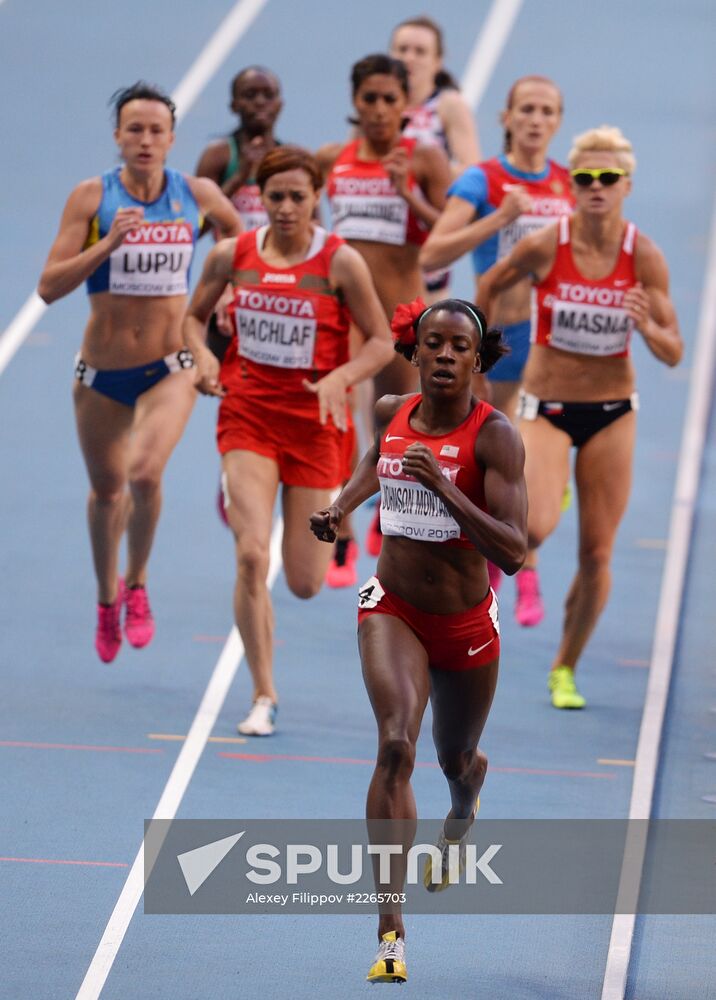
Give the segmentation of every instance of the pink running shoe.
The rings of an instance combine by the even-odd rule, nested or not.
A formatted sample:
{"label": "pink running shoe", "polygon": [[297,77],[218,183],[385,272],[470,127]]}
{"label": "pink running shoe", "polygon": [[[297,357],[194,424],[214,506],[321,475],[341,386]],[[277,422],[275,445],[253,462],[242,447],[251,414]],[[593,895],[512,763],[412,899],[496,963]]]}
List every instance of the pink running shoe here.
{"label": "pink running shoe", "polygon": [[382,544],[382,533],[380,527],[380,506],[378,505],[367,532],[365,542],[365,548],[367,553],[371,556],[376,557],[380,555]]}
{"label": "pink running shoe", "polygon": [[216,506],[218,515],[223,524],[227,527],[230,527],[226,510],[227,502],[227,496],[225,486],[224,474],[222,472],[216,498]]}
{"label": "pink running shoe", "polygon": [[522,627],[532,627],[537,625],[544,619],[544,606],[540,592],[538,575],[535,568],[524,568],[518,572],[516,577],[517,595],[515,607],[515,618]]}
{"label": "pink running shoe", "polygon": [[142,584],[124,588],[124,595],[126,606],[126,614],[124,626],[126,636],[130,644],[136,648],[141,648],[147,645],[153,638],[155,627],[145,588]]}
{"label": "pink running shoe", "polygon": [[341,588],[355,586],[358,582],[357,569],[356,565],[359,553],[358,545],[353,539],[347,538],[337,540],[335,544],[334,556],[329,565],[326,575],[326,584],[332,588]]}
{"label": "pink running shoe", "polygon": [[111,605],[97,604],[97,623],[95,639],[95,648],[101,660],[105,663],[109,663],[114,660],[121,646],[122,640],[120,620],[124,597],[124,585],[120,579],[117,596]]}
{"label": "pink running shoe", "polygon": [[488,560],[488,577],[490,586],[496,595],[498,593],[502,583],[504,572],[497,566]]}

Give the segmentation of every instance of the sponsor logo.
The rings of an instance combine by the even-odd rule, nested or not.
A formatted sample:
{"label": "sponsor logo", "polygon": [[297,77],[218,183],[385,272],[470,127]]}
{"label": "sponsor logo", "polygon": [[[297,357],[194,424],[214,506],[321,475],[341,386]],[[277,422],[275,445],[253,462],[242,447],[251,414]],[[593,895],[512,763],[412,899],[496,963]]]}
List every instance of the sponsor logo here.
{"label": "sponsor logo", "polygon": [[603,287],[597,287],[559,281],[557,293],[558,298],[563,302],[584,303],[602,306],[621,307],[625,293],[621,290]]}
{"label": "sponsor logo", "polygon": [[265,273],[262,279],[262,283],[267,283],[269,282],[274,283],[295,284],[297,279],[295,274]]}
{"label": "sponsor logo", "polygon": [[406,439],[402,436],[391,435],[387,434],[385,438],[386,443],[395,440],[403,440]]}
{"label": "sponsor logo", "polygon": [[390,196],[396,194],[396,190],[389,177],[381,178],[368,178],[347,177],[335,179],[335,194],[340,195],[350,195],[362,197],[371,196]]}
{"label": "sponsor logo", "polygon": [[124,244],[170,244],[193,243],[192,227],[187,222],[142,223],[139,228],[128,233],[124,240]]}
{"label": "sponsor logo", "polygon": [[620,407],[622,404],[620,401],[612,403],[603,403],[603,410],[607,412],[612,411]]}
{"label": "sponsor logo", "polygon": [[290,298],[283,295],[243,288],[237,288],[236,293],[236,299],[237,307],[250,310],[271,312],[280,315],[286,315],[294,317],[307,317],[314,318],[315,314],[312,302],[308,299],[296,298]]}
{"label": "sponsor logo", "polygon": [[488,646],[494,639],[494,635],[492,638],[482,645],[475,649],[469,648],[468,652],[468,656],[472,656],[476,655]]}

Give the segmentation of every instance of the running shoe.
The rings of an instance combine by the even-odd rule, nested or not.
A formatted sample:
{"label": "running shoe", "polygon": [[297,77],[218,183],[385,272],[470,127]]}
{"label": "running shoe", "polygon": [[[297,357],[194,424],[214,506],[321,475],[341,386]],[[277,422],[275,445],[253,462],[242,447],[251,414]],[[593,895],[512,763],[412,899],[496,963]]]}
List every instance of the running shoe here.
{"label": "running shoe", "polygon": [[378,505],[367,532],[365,542],[365,548],[367,553],[371,556],[376,557],[380,555],[382,544],[382,534],[380,526],[380,506]]}
{"label": "running shoe", "polygon": [[403,938],[398,937],[396,931],[391,931],[382,935],[382,939],[375,959],[366,978],[370,983],[403,983],[407,981],[407,972],[405,960],[405,942]]}
{"label": "running shoe", "polygon": [[247,717],[237,725],[238,732],[243,735],[258,736],[271,736],[275,730],[275,722],[278,706],[268,696],[259,696],[254,703]]}
{"label": "running shoe", "polygon": [[329,565],[326,575],[326,583],[329,587],[336,588],[353,587],[358,583],[357,562],[359,551],[357,543],[351,538],[337,539],[335,544],[334,555]]}
{"label": "running shoe", "polygon": [[95,639],[95,648],[101,660],[106,663],[113,662],[121,646],[122,641],[121,628],[121,613],[124,597],[124,585],[120,579],[118,587],[118,592],[114,602],[108,605],[97,603],[97,623]]}
{"label": "running shoe", "polygon": [[532,627],[537,625],[544,619],[544,606],[539,587],[539,581],[536,569],[527,567],[519,571],[516,577],[517,594],[515,608],[515,618],[522,627]]}
{"label": "running shoe", "polygon": [[126,636],[130,644],[136,648],[142,648],[150,642],[154,634],[155,626],[144,584],[124,587],[124,598],[126,606],[126,612],[124,626]]}
{"label": "running shoe", "polygon": [[[437,841],[436,845],[441,854],[441,882],[433,882],[433,870],[432,857],[427,858],[424,866],[423,883],[428,892],[440,892],[446,889],[449,885],[458,882],[461,874],[465,871],[466,863],[466,849],[467,839],[471,828],[470,826],[460,840],[449,840],[445,835],[443,827]],[[473,821],[479,809],[480,799],[478,794],[473,813]],[[457,847],[457,851],[449,851],[450,846]]]}
{"label": "running shoe", "polygon": [[571,483],[567,481],[563,494],[561,504],[561,512],[564,513],[571,507],[573,497],[573,493]]}
{"label": "running shoe", "polygon": [[496,595],[500,588],[504,574],[502,570],[495,564],[488,560],[487,567],[488,565],[488,572],[489,584]]}
{"label": "running shoe", "polygon": [[577,691],[574,679],[574,671],[570,666],[558,666],[550,672],[548,683],[553,707],[560,709],[581,709],[585,707],[586,702],[584,697]]}

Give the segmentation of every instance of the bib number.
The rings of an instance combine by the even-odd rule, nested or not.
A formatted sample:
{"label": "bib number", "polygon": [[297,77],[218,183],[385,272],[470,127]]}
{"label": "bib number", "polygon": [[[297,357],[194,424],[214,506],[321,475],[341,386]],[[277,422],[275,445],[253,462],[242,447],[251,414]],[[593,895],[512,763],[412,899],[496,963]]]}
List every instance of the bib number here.
{"label": "bib number", "polygon": [[359,590],[358,595],[358,605],[359,609],[364,610],[374,609],[379,603],[385,592],[376,576],[372,576],[369,580],[364,583]]}

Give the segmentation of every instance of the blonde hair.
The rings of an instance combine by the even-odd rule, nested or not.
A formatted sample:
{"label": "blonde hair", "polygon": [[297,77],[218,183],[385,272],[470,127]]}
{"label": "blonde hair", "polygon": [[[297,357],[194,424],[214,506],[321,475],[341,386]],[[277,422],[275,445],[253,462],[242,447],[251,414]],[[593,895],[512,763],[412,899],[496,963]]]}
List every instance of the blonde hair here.
{"label": "blonde hair", "polygon": [[631,175],[636,170],[636,161],[631,144],[626,138],[618,127],[603,125],[597,128],[591,129],[575,137],[568,158],[570,168],[574,168],[578,157],[584,152],[609,152],[615,154],[621,167]]}

